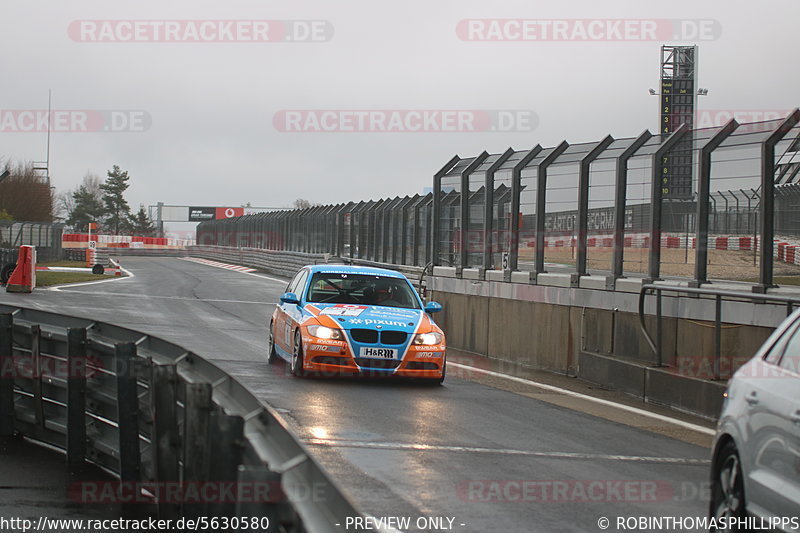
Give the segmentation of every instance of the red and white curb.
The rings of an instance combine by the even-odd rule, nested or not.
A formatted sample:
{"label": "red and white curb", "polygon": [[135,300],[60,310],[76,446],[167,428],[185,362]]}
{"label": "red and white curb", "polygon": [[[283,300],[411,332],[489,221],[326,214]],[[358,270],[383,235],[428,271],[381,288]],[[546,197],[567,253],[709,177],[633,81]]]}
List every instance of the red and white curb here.
{"label": "red and white curb", "polygon": [[257,271],[257,269],[236,265],[219,262],[206,259],[189,257],[181,258],[181,259],[215,267],[222,268],[239,272],[251,273]]}

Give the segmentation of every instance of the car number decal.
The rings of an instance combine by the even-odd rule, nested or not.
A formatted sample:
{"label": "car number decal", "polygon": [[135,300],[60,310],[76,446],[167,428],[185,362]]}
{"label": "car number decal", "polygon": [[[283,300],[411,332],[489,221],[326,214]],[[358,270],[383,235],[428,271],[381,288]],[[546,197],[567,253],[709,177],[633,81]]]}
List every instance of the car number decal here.
{"label": "car number decal", "polygon": [[335,316],[342,316],[357,317],[369,307],[366,306],[340,304],[324,309],[321,314]]}

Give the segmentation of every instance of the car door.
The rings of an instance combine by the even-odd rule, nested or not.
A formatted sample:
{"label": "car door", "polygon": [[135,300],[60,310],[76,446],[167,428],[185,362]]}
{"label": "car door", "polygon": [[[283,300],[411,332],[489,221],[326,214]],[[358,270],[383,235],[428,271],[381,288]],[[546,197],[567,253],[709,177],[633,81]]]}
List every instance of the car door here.
{"label": "car door", "polygon": [[[274,321],[273,328],[274,342],[285,351],[291,351],[291,345],[287,345],[286,340],[286,333],[287,316],[286,312],[288,304],[278,301],[277,312]],[[294,292],[295,289],[303,273],[303,269],[293,277],[286,289],[285,292]]]}
{"label": "car door", "polygon": [[[282,332],[276,331],[276,335],[281,335],[282,339],[282,343],[286,350],[291,353],[293,349],[294,340],[293,333],[302,316],[301,305],[284,303],[282,301],[281,307],[284,317],[284,322],[282,326]],[[295,293],[298,298],[302,300],[306,282],[308,279],[308,269],[303,269],[298,274],[289,292]]]}
{"label": "car door", "polygon": [[765,406],[766,410],[770,412],[783,445],[778,448],[779,455],[775,459],[776,470],[781,477],[782,487],[780,497],[776,499],[774,508],[769,511],[776,516],[795,516],[800,506],[800,334],[797,329],[782,355],[779,365],[775,388],[771,397],[775,401]]}
{"label": "car door", "polygon": [[748,454],[749,472],[743,472],[750,482],[746,494],[748,508],[756,514],[770,516],[793,516],[800,500],[798,481],[800,473],[800,380],[797,371],[800,360],[800,330],[795,324],[764,358],[753,362],[743,382],[744,405],[746,410],[743,427],[745,434],[745,448],[742,452]]}

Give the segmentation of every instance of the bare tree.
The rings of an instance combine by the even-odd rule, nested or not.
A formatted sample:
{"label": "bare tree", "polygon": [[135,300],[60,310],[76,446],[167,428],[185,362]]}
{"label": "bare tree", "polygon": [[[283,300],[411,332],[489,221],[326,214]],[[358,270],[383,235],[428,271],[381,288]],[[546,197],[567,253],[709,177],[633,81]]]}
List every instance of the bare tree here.
{"label": "bare tree", "polygon": [[318,203],[314,203],[305,199],[299,198],[294,201],[293,206],[296,209],[306,209],[320,205],[322,205]]}
{"label": "bare tree", "polygon": [[9,161],[4,164],[4,170],[10,171],[10,176],[0,182],[0,210],[4,210],[15,220],[37,222],[52,222],[54,213],[54,194],[47,181],[37,174],[31,162],[21,163],[14,165]]}
{"label": "bare tree", "polygon": [[102,203],[102,192],[100,188],[101,180],[99,176],[87,170],[80,185],[61,193],[57,195],[57,200],[56,215],[60,218],[69,219],[76,208],[76,204],[75,195],[81,187],[100,203]]}

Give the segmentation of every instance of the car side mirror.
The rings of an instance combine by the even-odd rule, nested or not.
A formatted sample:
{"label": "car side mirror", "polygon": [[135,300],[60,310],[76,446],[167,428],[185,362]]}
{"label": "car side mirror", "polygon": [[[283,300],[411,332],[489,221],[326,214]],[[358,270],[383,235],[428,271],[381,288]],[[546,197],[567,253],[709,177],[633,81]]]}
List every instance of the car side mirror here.
{"label": "car side mirror", "polygon": [[280,302],[288,304],[294,304],[296,305],[300,303],[298,296],[294,293],[290,292],[286,292],[280,298]]}
{"label": "car side mirror", "polygon": [[442,311],[443,307],[440,303],[434,302],[429,302],[425,307],[425,312],[430,314],[435,313]]}

